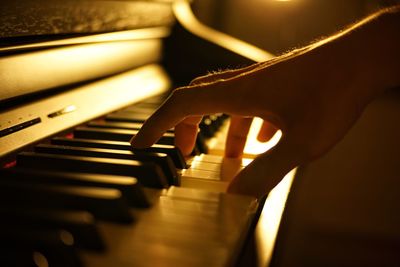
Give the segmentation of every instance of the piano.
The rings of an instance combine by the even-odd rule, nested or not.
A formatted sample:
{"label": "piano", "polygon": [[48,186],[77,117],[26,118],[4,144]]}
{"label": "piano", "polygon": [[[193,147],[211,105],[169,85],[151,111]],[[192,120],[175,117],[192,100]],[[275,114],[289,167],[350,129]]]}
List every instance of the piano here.
{"label": "piano", "polygon": [[2,9],[2,43],[0,49],[0,161],[1,165],[0,180],[1,217],[0,238],[3,244],[0,256],[1,266],[118,266],[267,266],[270,262],[281,217],[293,175],[289,175],[264,199],[258,201],[248,196],[226,194],[225,189],[232,176],[251,161],[251,155],[241,160],[223,159],[220,142],[229,119],[223,114],[211,114],[204,118],[193,157],[185,159],[173,145],[173,130],[165,134],[158,143],[143,151],[131,151],[128,140],[175,86],[187,84],[190,80],[211,70],[240,66],[271,58],[271,54],[201,24],[194,16],[189,1],[173,1],[60,1],[50,5],[39,1],[20,1]]}
{"label": "piano", "polygon": [[[231,160],[222,158],[224,136],[229,119],[225,114],[208,114],[201,123],[200,136],[192,157],[185,159],[173,145],[173,131],[168,131],[158,143],[145,151],[132,151],[127,140],[138,129],[145,118],[159,105],[172,89],[212,70],[241,66],[268,59],[274,55],[201,24],[194,15],[189,1],[142,1],[72,0],[51,2],[25,0],[5,5],[0,9],[0,214],[1,266],[90,266],[355,266],[400,266],[400,236],[398,155],[400,128],[397,122],[400,115],[400,96],[398,90],[390,90],[368,106],[360,119],[342,141],[323,157],[290,173],[263,199],[257,201],[250,197],[226,194],[225,189],[232,176],[251,161],[255,151],[249,145],[245,159]],[[280,138],[277,134],[269,147]],[[251,131],[255,134],[257,121]]]}

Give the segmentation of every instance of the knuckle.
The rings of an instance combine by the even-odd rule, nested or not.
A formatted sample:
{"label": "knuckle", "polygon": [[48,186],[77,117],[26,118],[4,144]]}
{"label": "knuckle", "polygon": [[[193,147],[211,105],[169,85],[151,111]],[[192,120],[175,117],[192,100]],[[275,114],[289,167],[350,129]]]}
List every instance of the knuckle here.
{"label": "knuckle", "polygon": [[177,88],[173,90],[168,100],[168,102],[174,102],[174,103],[179,101],[182,97],[182,96],[184,93],[184,89],[180,88]]}
{"label": "knuckle", "polygon": [[186,116],[190,114],[188,114],[190,105],[192,101],[191,102],[190,96],[187,91],[185,87],[181,87],[183,88],[178,88],[174,90],[173,91],[165,104],[167,105],[168,109],[179,111],[181,114]]}
{"label": "knuckle", "polygon": [[190,82],[190,85],[197,85],[201,83],[205,77],[203,76],[199,77],[198,77],[194,79]]}

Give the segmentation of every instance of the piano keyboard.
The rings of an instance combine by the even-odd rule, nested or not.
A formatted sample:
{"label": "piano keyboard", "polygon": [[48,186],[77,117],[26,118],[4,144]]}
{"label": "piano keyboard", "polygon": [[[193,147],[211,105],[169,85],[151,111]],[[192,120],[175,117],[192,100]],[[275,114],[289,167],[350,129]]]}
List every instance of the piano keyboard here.
{"label": "piano keyboard", "polygon": [[[149,98],[164,93],[172,87],[187,84],[190,80],[211,70],[242,66],[269,59],[272,55],[255,47],[202,25],[192,13],[189,1],[172,1],[168,4],[176,20],[172,26],[168,23],[162,26],[76,37],[54,35],[54,39],[33,40],[26,38],[27,43],[2,47],[1,66],[4,73],[0,80],[4,93],[0,95],[1,110],[0,123],[0,201],[0,239],[3,243],[0,258],[0,266],[101,266],[267,266],[270,261],[278,228],[291,180],[286,179],[270,193],[264,204],[250,197],[224,193],[231,178],[252,160],[223,160],[223,132],[226,116],[216,114],[206,117],[200,126],[201,131],[192,157],[186,160],[173,145],[174,133],[170,130],[153,146],[144,150],[132,150],[128,141],[160,102],[160,98]],[[122,12],[126,12],[125,5],[115,4]],[[14,19],[13,15],[4,19]]]}
{"label": "piano keyboard", "polygon": [[147,149],[132,151],[128,141],[137,131],[143,122],[156,108],[164,96],[149,99],[78,126],[69,133],[36,145],[33,149],[18,154],[15,166],[1,170],[0,191],[2,222],[0,233],[1,239],[9,245],[5,253],[1,252],[0,261],[7,266],[219,266],[231,266],[236,264],[258,209],[258,202],[250,197],[223,193],[230,179],[252,160],[228,160],[216,155],[203,154],[207,151],[207,139],[211,139],[225,122],[226,115],[215,115],[206,117],[201,124],[201,129],[193,157],[185,159],[173,145],[174,134],[172,130],[164,134],[158,143]]}

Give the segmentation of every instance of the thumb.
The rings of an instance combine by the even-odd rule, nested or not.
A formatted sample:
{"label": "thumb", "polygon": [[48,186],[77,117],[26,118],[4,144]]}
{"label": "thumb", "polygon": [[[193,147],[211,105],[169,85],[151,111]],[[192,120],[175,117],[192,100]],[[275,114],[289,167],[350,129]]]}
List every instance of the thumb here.
{"label": "thumb", "polygon": [[294,147],[290,146],[288,142],[281,140],[274,148],[260,155],[256,158],[233,179],[229,186],[227,191],[230,193],[235,193],[249,195],[259,198],[270,192],[283,178],[287,173],[304,161],[301,155]]}

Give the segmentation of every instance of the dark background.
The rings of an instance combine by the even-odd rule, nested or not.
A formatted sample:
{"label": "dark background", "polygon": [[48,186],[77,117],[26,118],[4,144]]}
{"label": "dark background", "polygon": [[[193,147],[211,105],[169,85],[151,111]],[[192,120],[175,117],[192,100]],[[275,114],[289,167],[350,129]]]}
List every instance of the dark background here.
{"label": "dark background", "polygon": [[271,0],[201,0],[199,1],[194,1],[194,9],[196,14],[202,22],[217,29],[251,43],[270,52],[278,54],[282,53],[290,49],[304,45],[322,37],[333,33],[382,7],[394,4],[400,1],[388,0],[384,1],[362,0],[289,0],[285,1]]}

